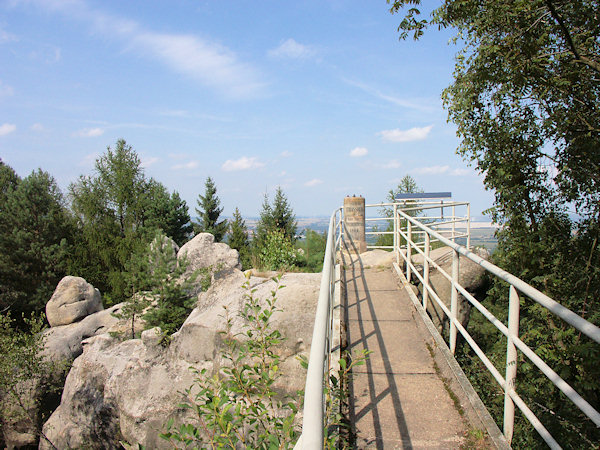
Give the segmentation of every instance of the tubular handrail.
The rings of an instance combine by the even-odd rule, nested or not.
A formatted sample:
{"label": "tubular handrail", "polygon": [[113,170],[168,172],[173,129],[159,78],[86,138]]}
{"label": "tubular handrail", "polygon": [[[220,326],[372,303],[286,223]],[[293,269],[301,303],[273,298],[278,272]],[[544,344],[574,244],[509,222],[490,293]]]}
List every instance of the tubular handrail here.
{"label": "tubular handrail", "polygon": [[343,223],[340,213],[340,221],[337,220],[337,215],[341,212],[341,208],[334,212],[330,218],[319,294],[309,357],[305,388],[303,414],[303,432],[295,447],[299,449],[309,449],[322,448],[324,443],[324,419],[325,415],[324,394],[324,381],[329,370],[329,362],[331,349],[332,333],[331,313],[334,297],[334,286],[336,282],[336,273],[335,269],[337,253],[340,247]]}
{"label": "tubular handrail", "polygon": [[[409,281],[413,274],[423,285],[423,307],[426,308],[428,298],[432,298],[448,318],[450,323],[449,347],[453,354],[456,347],[456,333],[459,332],[505,392],[504,433],[507,440],[511,442],[514,424],[514,406],[517,406],[551,448],[561,447],[514,389],[517,367],[516,349],[520,351],[593,422],[600,427],[600,413],[583,398],[535,353],[532,349],[519,338],[518,330],[519,310],[519,291],[559,317],[595,342],[600,344],[600,328],[584,319],[527,283],[444,236],[429,226],[412,217],[399,208],[395,208],[397,217],[394,221],[394,232],[406,242],[405,252],[398,243],[395,247],[398,262],[402,258],[406,264],[406,277]],[[510,285],[508,327],[499,320],[458,283],[459,255],[462,255]],[[459,293],[468,301],[507,338],[506,378],[502,376],[457,318],[457,297]],[[452,295],[450,309],[446,306],[429,283],[429,275],[430,265],[437,269],[440,274],[450,282]],[[429,245],[434,239],[452,249],[452,275],[447,273],[429,256]],[[423,275],[413,264],[410,250],[414,250],[423,257]],[[425,234],[425,244],[413,241],[414,228]],[[406,229],[400,229],[396,226],[400,218],[406,221]],[[399,243],[400,239],[395,237],[394,242]]]}

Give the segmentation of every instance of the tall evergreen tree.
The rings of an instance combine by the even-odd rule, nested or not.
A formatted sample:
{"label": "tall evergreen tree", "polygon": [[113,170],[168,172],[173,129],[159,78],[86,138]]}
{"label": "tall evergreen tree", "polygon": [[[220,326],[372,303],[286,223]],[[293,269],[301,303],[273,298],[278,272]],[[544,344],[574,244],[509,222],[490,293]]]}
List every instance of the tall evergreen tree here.
{"label": "tall evergreen tree", "polygon": [[193,227],[186,202],[180,198],[179,193],[175,191],[169,194],[166,188],[160,183],[150,178],[146,192],[148,199],[148,204],[147,217],[144,222],[145,227],[160,229],[169,237],[173,239],[180,247],[189,240],[193,232]]}
{"label": "tall evergreen tree", "polygon": [[54,179],[47,173],[39,170],[20,180],[8,166],[4,165],[0,168],[0,181],[3,185],[0,189],[0,194],[3,198],[0,209],[0,312],[10,310],[14,317],[41,311],[51,296],[58,282],[66,274],[68,250],[73,237],[73,222],[66,209],[63,197]]}
{"label": "tall evergreen tree", "polygon": [[231,248],[238,250],[242,264],[244,270],[250,267],[250,258],[249,249],[250,245],[247,227],[245,222],[238,208],[236,206],[233,216],[233,220],[229,223],[228,244]]}
{"label": "tall evergreen tree", "polygon": [[108,147],[107,152],[96,161],[94,176],[83,176],[69,187],[72,203],[72,208],[78,220],[81,239],[76,248],[72,272],[85,278],[104,293],[110,302],[122,301],[127,297],[126,292],[125,266],[133,254],[146,245],[156,229],[161,229],[181,242],[185,240],[189,229],[187,207],[176,193],[169,195],[164,186],[152,179],[146,179],[140,160],[136,152],[123,140],[119,140],[114,149]]}
{"label": "tall evergreen tree", "polygon": [[199,222],[195,224],[195,233],[204,232],[213,234],[216,242],[221,242],[226,234],[228,226],[227,220],[218,221],[223,209],[220,205],[220,198],[216,195],[217,189],[211,177],[208,177],[205,183],[205,191],[204,196],[199,195],[197,201],[199,208],[195,208],[199,218]]}
{"label": "tall evergreen tree", "polygon": [[273,204],[269,204],[269,199],[267,194],[265,194],[259,220],[257,224],[255,240],[257,244],[262,243],[269,232],[277,231],[281,231],[288,240],[293,244],[296,240],[297,222],[292,208],[282,189],[278,186],[275,193]]}

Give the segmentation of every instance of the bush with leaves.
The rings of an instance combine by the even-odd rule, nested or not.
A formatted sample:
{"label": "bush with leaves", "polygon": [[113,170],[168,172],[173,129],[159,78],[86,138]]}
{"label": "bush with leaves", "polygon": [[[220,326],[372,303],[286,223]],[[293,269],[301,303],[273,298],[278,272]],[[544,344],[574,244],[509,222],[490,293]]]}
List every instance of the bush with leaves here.
{"label": "bush with leaves", "polygon": [[288,270],[294,267],[298,259],[298,253],[291,241],[281,230],[273,230],[267,234],[263,243],[259,250],[258,257],[258,264],[261,269],[272,270]]}
{"label": "bush with leaves", "polygon": [[195,384],[186,391],[188,402],[180,405],[193,411],[195,416],[194,422],[175,427],[171,419],[167,424],[167,431],[160,436],[169,441],[176,448],[192,447],[211,448],[291,448],[299,435],[295,422],[300,400],[298,396],[294,399],[289,399],[274,391],[273,386],[280,376],[279,367],[280,358],[274,349],[284,339],[279,331],[272,328],[271,317],[277,310],[277,291],[282,288],[279,277],[274,279],[277,284],[270,297],[263,300],[255,297],[248,280],[243,286],[247,291],[240,315],[244,322],[243,332],[233,334],[233,320],[225,311],[226,328],[223,334],[223,345],[221,357],[225,364],[217,374],[209,378],[205,369],[197,373]]}
{"label": "bush with leaves", "polygon": [[327,238],[326,233],[319,233],[313,230],[307,229],[303,240],[298,243],[297,258],[296,265],[304,271],[317,273],[322,271]]}
{"label": "bush with leaves", "polygon": [[45,439],[52,447],[56,448],[43,432],[42,427],[44,416],[52,411],[44,411],[42,402],[59,393],[62,387],[58,381],[66,372],[68,364],[49,362],[40,354],[44,347],[44,327],[45,319],[43,315],[28,318],[23,317],[21,321],[29,330],[25,331],[15,328],[15,321],[8,315],[0,314],[0,426],[4,435],[10,432],[15,433],[35,434],[37,438]]}

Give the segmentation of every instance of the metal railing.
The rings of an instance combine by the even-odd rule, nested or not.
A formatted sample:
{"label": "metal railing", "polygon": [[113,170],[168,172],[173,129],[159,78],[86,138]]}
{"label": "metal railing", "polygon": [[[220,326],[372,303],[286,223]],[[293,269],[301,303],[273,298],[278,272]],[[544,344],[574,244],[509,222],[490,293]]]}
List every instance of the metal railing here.
{"label": "metal railing", "polygon": [[[512,440],[514,426],[515,404],[551,448],[561,448],[560,446],[515,390],[517,367],[517,349],[526,357],[591,420],[600,428],[600,413],[583,398],[528,346],[519,338],[519,311],[520,307],[519,294],[523,295],[536,302],[597,343],[600,343],[600,329],[528,284],[470,251],[468,247],[462,246],[433,228],[432,224],[425,223],[407,213],[401,206],[394,206],[394,247],[398,261],[403,260],[405,264],[405,276],[409,282],[413,276],[423,284],[422,304],[425,310],[429,300],[433,299],[448,318],[450,323],[449,342],[450,351],[454,354],[456,349],[457,333],[460,333],[500,386],[504,392],[504,418],[503,431],[508,443]],[[499,320],[467,291],[459,282],[460,257],[464,257],[484,268],[487,272],[509,284],[508,293],[509,301],[508,324],[506,325]],[[504,377],[497,369],[457,318],[458,314],[458,297],[459,293],[468,301],[507,338],[507,354]],[[434,240],[452,249],[452,274],[446,273],[430,256],[431,244]],[[445,305],[429,282],[431,268],[437,269],[451,284],[450,309]],[[423,258],[422,267],[417,267],[412,257],[413,251]],[[410,206],[413,211],[421,205]],[[401,223],[406,223],[405,228],[397,225]]]}
{"label": "metal railing", "polygon": [[324,385],[329,379],[329,374],[335,367],[339,358],[340,319],[335,310],[336,304],[339,304],[340,288],[340,270],[337,264],[337,253],[340,249],[342,237],[342,208],[333,213],[330,219],[319,295],[308,364],[303,411],[303,431],[295,447],[297,449],[323,449],[326,411]]}
{"label": "metal railing", "polygon": [[[380,213],[387,213],[388,217],[369,217],[365,219],[367,241],[371,237],[390,235],[394,236],[393,245],[379,245],[367,243],[367,249],[382,249],[393,250],[398,246],[398,230],[402,230],[406,234],[411,223],[404,220],[395,220],[398,210],[401,210],[415,219],[428,225],[453,242],[464,240],[467,248],[470,248],[470,203],[466,202],[442,201],[419,201],[409,200],[404,202],[371,204],[366,204],[365,208],[378,209]],[[413,240],[423,247],[425,233],[418,230],[412,230]],[[386,224],[385,230],[379,229],[379,223]],[[431,244],[435,243],[434,239]]]}

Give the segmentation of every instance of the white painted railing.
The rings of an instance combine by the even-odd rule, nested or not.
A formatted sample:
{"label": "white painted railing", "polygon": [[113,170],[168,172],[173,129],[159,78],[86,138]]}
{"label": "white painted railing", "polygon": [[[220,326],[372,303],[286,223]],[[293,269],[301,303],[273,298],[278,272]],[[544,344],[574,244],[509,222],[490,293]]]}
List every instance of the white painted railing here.
{"label": "white painted railing", "polygon": [[[600,428],[600,413],[583,398],[528,346],[519,337],[519,295],[523,295],[536,302],[596,342],[600,344],[600,329],[523,281],[473,253],[466,247],[459,245],[439,231],[434,230],[436,224],[428,224],[410,215],[400,205],[394,206],[394,247],[398,260],[404,261],[406,277],[409,282],[413,276],[424,285],[422,300],[423,306],[426,310],[429,299],[433,299],[444,312],[450,321],[449,348],[453,354],[456,348],[457,332],[461,334],[501,387],[505,393],[504,414],[504,434],[509,444],[513,436],[515,404],[551,448],[561,448],[560,446],[515,390],[517,367],[517,349],[525,356],[589,418]],[[484,268],[488,272],[509,284],[509,301],[508,324],[506,325],[499,320],[458,283],[461,257],[465,257]],[[468,332],[458,320],[458,296],[459,292],[495,326],[507,339],[507,354],[504,377],[484,353]],[[451,283],[451,304],[449,309],[443,302],[429,283],[429,272],[433,266]],[[432,241],[437,241],[452,249],[452,273],[448,274],[429,256]],[[412,259],[413,252],[423,257],[423,267],[417,267]],[[412,211],[424,208],[419,204],[410,207]],[[401,223],[406,223],[404,227],[397,226]],[[431,204],[426,208],[434,208]]]}
{"label": "white painted railing", "polygon": [[[337,254],[340,248],[342,236],[342,209],[338,209],[332,215],[330,219],[318,302],[311,344],[305,388],[302,434],[294,448],[299,449],[322,449],[324,444],[324,437],[326,410],[324,387],[324,383],[329,382],[329,374],[339,357],[340,317],[334,311],[335,304],[339,304],[340,288],[340,269],[336,262]],[[338,353],[337,357],[334,352]]]}

